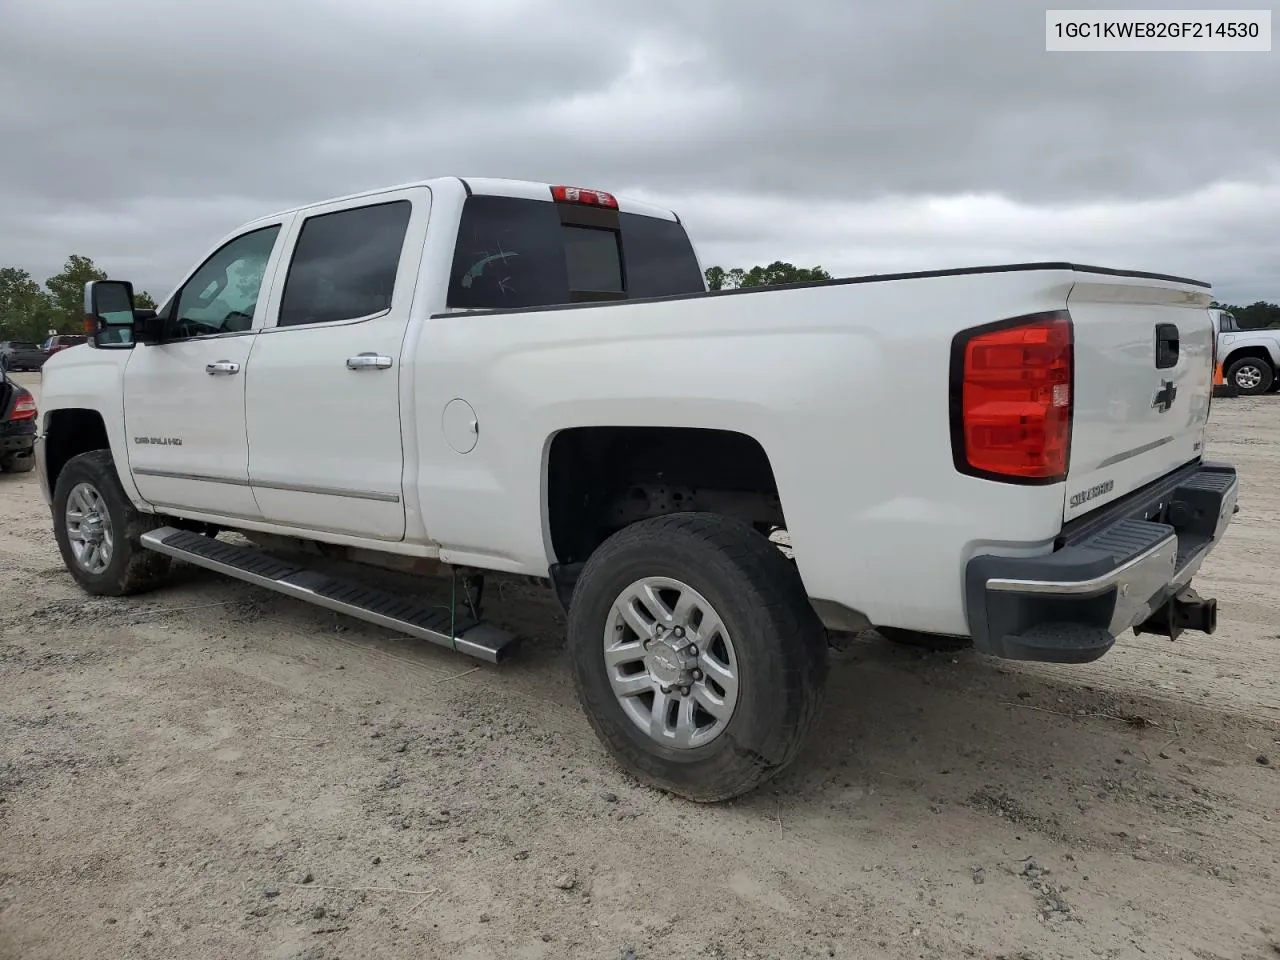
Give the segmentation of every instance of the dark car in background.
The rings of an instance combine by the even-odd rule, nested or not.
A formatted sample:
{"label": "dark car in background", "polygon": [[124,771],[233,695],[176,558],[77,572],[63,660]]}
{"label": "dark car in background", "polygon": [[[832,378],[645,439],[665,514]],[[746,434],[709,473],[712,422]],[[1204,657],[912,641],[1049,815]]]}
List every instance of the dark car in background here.
{"label": "dark car in background", "polygon": [[0,471],[8,473],[30,472],[35,467],[34,446],[37,430],[37,408],[32,394],[25,388],[9,378],[7,372],[0,370]]}
{"label": "dark car in background", "polygon": [[35,342],[17,341],[0,341],[0,369],[13,371],[26,370],[39,370],[43,365],[46,355],[41,346]]}

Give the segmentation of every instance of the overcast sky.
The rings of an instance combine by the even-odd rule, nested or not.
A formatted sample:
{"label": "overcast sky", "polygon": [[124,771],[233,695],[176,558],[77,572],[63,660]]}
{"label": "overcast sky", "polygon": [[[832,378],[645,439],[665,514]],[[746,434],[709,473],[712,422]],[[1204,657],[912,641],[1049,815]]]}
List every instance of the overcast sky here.
{"label": "overcast sky", "polygon": [[[1188,275],[1212,282],[1220,300],[1280,300],[1280,54],[1051,54],[1044,51],[1044,6],[1021,0],[632,0],[470,0],[450,4],[399,0],[0,0],[0,265],[18,264],[43,281],[74,251],[161,298],[220,235],[248,219],[299,203],[437,175],[504,176],[580,184],[660,202],[681,212],[705,262],[728,267],[782,259],[846,274],[1063,258]],[[1240,6],[1196,0],[1199,8]]]}

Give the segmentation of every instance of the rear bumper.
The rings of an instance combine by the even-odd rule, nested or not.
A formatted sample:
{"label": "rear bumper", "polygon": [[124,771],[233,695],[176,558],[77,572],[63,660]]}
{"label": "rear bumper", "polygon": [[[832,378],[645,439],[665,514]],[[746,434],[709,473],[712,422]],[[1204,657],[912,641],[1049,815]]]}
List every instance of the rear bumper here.
{"label": "rear bumper", "polygon": [[976,650],[1007,659],[1079,663],[1098,659],[1110,649],[1118,635],[1130,628],[1176,636],[1185,627],[1213,632],[1216,606],[1195,596],[1188,585],[1211,550],[1218,544],[1236,509],[1238,481],[1234,467],[1227,464],[1202,462],[1180,470],[1065,533],[1054,553],[1036,557],[1021,558],[980,555],[970,560],[965,575],[966,610]]}
{"label": "rear bumper", "polygon": [[6,433],[0,434],[0,458],[6,458],[12,456],[24,456],[32,454],[36,435],[33,429],[31,432],[16,433]]}

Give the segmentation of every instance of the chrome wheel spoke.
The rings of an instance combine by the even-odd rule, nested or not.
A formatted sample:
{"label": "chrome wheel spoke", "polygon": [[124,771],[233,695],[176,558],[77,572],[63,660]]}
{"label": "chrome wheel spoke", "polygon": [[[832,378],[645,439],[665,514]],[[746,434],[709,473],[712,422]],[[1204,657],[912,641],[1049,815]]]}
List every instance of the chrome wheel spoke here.
{"label": "chrome wheel spoke", "polygon": [[699,732],[695,718],[695,709],[696,705],[692,697],[682,697],[679,702],[674,733],[675,745],[683,747],[689,747],[694,745],[694,741]]}
{"label": "chrome wheel spoke", "polygon": [[647,672],[643,672],[623,677],[619,676],[611,676],[610,681],[616,695],[620,698],[633,698],[650,692],[654,692],[656,688],[651,678]]}
{"label": "chrome wheel spoke", "polygon": [[707,679],[713,682],[725,690],[727,697],[736,698],[737,690],[737,681],[735,668],[720,661],[708,650],[703,649],[699,657],[699,665]]}
{"label": "chrome wheel spoke", "polygon": [[700,649],[709,649],[716,636],[722,631],[722,625],[718,617],[712,611],[704,612],[703,620],[699,623],[696,633],[697,643]]}
{"label": "chrome wheel spoke", "polygon": [[631,663],[642,661],[644,656],[644,648],[641,642],[618,644],[605,650],[605,662],[612,669]]}
{"label": "chrome wheel spoke", "polygon": [[635,595],[637,601],[643,604],[646,610],[655,622],[665,627],[672,622],[672,613],[658,594],[657,590],[653,584],[645,583],[641,590]]}
{"label": "chrome wheel spoke", "polygon": [[637,599],[628,597],[619,601],[619,610],[624,621],[639,638],[647,639],[654,635],[653,623],[645,620],[637,608]]}
{"label": "chrome wheel spoke", "polygon": [[732,712],[732,708],[726,698],[718,696],[704,683],[699,683],[692,688],[691,695],[688,700],[691,704],[695,701],[700,707],[717,720],[727,721]]}
{"label": "chrome wheel spoke", "polygon": [[651,711],[649,729],[650,736],[661,742],[669,739],[668,719],[670,711],[671,697],[660,690],[655,690]]}
{"label": "chrome wheel spoke", "polygon": [[691,626],[692,615],[699,610],[696,594],[690,590],[685,590],[681,594],[672,612],[672,618],[675,623],[687,627]]}

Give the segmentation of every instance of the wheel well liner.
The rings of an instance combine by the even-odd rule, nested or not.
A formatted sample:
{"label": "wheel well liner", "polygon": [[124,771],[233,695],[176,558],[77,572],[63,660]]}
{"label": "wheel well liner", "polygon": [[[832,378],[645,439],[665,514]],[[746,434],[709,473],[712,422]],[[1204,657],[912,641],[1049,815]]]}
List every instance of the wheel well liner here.
{"label": "wheel well liner", "polygon": [[553,551],[560,564],[581,563],[608,535],[642,518],[696,510],[731,516],[750,522],[763,532],[785,525],[773,469],[764,448],[752,436],[725,429],[674,427],[601,427],[568,428],[555,435],[550,446],[547,477],[547,518]]}
{"label": "wheel well liner", "polygon": [[100,449],[111,449],[104,421],[100,413],[94,410],[81,408],[67,408],[52,411],[48,414],[45,427],[45,464],[49,490],[55,489],[60,471],[70,459],[82,453]]}

